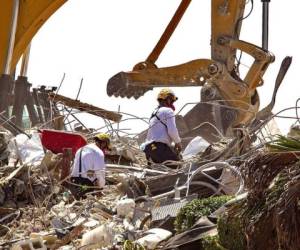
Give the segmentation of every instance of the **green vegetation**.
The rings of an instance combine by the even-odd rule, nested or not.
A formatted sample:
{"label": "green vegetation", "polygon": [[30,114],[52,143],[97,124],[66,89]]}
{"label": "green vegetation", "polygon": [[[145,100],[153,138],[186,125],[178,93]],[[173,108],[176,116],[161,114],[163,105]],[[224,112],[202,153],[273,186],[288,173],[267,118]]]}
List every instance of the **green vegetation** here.
{"label": "green vegetation", "polygon": [[145,247],[144,247],[137,243],[135,243],[129,240],[126,240],[123,245],[123,248],[121,249],[126,250],[145,250]]}
{"label": "green vegetation", "polygon": [[275,178],[275,182],[271,188],[266,190],[265,193],[264,198],[249,202],[249,197],[248,199],[232,205],[227,211],[227,212],[218,219],[218,228],[219,244],[226,248],[233,250],[242,250],[247,248],[246,238],[245,235],[248,235],[252,249],[260,249],[264,245],[268,250],[270,246],[274,246],[274,249],[277,249],[276,234],[275,228],[273,222],[273,215],[276,211],[274,208],[280,196],[284,191],[284,186],[287,181],[287,176],[281,173]]}
{"label": "green vegetation", "polygon": [[218,228],[219,242],[222,246],[231,250],[242,250],[246,249],[246,241],[243,227],[241,219],[239,216],[228,216],[228,214],[226,214],[226,215],[219,218],[218,221]]}
{"label": "green vegetation", "polygon": [[194,224],[200,217],[209,215],[215,211],[232,198],[231,196],[220,196],[216,197],[212,197],[201,199],[196,199],[192,201],[186,205],[181,209],[177,215],[175,222],[175,228],[177,232],[181,232],[188,229],[194,225]]}
{"label": "green vegetation", "polygon": [[270,152],[271,151],[276,151],[274,152],[283,151],[300,151],[300,140],[291,137],[287,137],[280,135],[276,135],[275,140],[271,142],[266,145]]}
{"label": "green vegetation", "polygon": [[202,248],[200,249],[207,250],[227,250],[219,244],[219,239],[217,235],[215,236],[210,236],[206,237],[201,240],[201,244]]}

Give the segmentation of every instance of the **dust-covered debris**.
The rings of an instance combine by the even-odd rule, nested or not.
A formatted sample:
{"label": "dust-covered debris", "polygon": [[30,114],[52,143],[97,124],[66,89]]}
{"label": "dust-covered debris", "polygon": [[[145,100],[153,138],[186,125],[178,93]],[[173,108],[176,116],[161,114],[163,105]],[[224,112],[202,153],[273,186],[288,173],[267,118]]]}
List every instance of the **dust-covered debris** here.
{"label": "dust-covered debris", "polygon": [[[218,142],[210,144],[201,137],[185,138],[187,144],[184,158],[176,163],[177,168],[172,169],[163,164],[148,164],[136,136],[121,136],[118,129],[111,131],[111,149],[106,155],[106,184],[102,190],[96,190],[80,199],[70,191],[70,171],[75,152],[81,147],[89,143],[98,131],[94,129],[87,130],[83,133],[45,129],[33,129],[12,135],[9,131],[3,128],[0,134],[0,247],[17,249],[38,246],[42,249],[174,249],[188,249],[196,246],[202,249],[224,249],[259,249],[270,244],[259,237],[267,234],[271,242],[276,242],[276,246],[288,249],[295,249],[298,242],[298,212],[297,207],[299,183],[299,148],[298,125],[293,125],[287,137],[267,132],[267,121],[262,122],[244,130],[239,136],[232,138],[222,138]],[[242,193],[244,198],[232,199],[223,206],[223,195],[230,195],[225,201]],[[206,204],[206,197],[209,201],[222,200],[221,204]],[[66,139],[60,140],[61,135]]]}

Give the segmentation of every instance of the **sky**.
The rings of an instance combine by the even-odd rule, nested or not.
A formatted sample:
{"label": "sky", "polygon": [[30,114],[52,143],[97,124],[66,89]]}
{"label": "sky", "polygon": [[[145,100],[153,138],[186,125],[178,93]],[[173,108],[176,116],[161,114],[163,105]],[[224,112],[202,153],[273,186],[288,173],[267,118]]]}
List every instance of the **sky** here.
{"label": "sky", "polygon": [[[33,39],[28,72],[28,80],[35,86],[41,85],[58,86],[65,72],[66,76],[59,93],[75,99],[82,77],[83,85],[79,96],[79,100],[110,110],[117,111],[120,106],[121,111],[143,117],[149,117],[153,109],[157,106],[156,98],[159,88],[148,92],[138,100],[123,98],[108,97],[106,93],[106,85],[109,78],[121,71],[130,71],[135,64],[145,60],[154,47],[179,4],[179,0],[70,0],[50,18]],[[276,61],[270,65],[264,77],[264,85],[258,89],[262,108],[270,102],[276,76],[282,60],[286,56],[293,56],[293,62],[278,93],[275,107],[273,111],[277,112],[285,108],[295,106],[296,101],[300,96],[300,51],[299,47],[300,37],[294,23],[299,23],[300,19],[299,11],[300,1],[286,0],[284,1],[270,1],[270,20],[269,49],[276,57]],[[156,63],[159,67],[172,66],[200,58],[210,58],[210,0],[194,0],[190,5],[181,22]],[[254,9],[250,17],[243,21],[240,39],[261,46],[261,1],[254,0]],[[182,88],[173,88],[179,98],[176,104],[178,110],[186,103],[200,101],[200,87],[186,87]],[[137,121],[124,123],[122,128],[128,132],[136,132],[147,127],[145,122]],[[98,128],[102,126],[102,120],[90,115],[79,118],[90,127]],[[295,120],[277,119],[278,126],[284,134]],[[249,59],[243,57],[242,63],[249,65]],[[249,11],[251,4],[247,4],[245,14]],[[295,111],[283,113],[294,116]],[[188,106],[183,113],[189,110],[193,106]]]}

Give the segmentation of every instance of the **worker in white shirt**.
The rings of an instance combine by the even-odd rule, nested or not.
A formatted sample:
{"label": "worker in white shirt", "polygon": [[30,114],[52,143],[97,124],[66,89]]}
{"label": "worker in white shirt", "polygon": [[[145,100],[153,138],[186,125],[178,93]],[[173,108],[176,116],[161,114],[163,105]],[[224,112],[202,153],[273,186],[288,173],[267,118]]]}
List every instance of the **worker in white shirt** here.
{"label": "worker in white shirt", "polygon": [[[180,160],[179,156],[182,149],[181,144],[181,140],[179,136],[175,121],[175,117],[174,110],[175,112],[174,102],[178,99],[175,95],[173,91],[169,89],[162,89],[159,93],[157,98],[159,105],[152,114],[150,119],[148,132],[146,140],[144,144],[144,151],[146,155],[148,162],[162,163],[169,160],[174,161]],[[172,164],[166,166],[173,167],[177,167],[177,165]]]}
{"label": "worker in white shirt", "polygon": [[105,186],[105,170],[106,168],[104,159],[105,157],[105,151],[110,148],[110,139],[109,135],[104,133],[99,133],[94,138],[94,143],[89,144],[77,150],[71,172],[71,181],[73,185],[70,189],[74,196],[77,198],[83,197],[86,193],[91,192],[97,189],[101,188]]}

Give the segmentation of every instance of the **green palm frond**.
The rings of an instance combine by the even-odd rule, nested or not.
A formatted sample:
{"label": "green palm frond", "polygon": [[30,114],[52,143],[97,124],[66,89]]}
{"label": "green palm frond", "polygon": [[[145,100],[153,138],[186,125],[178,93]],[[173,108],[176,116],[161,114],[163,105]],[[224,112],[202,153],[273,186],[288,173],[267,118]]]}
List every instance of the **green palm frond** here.
{"label": "green palm frond", "polygon": [[274,140],[266,144],[267,149],[270,151],[274,152],[283,151],[288,151],[286,152],[293,151],[300,151],[300,140],[291,137],[287,137],[280,135],[276,135]]}

